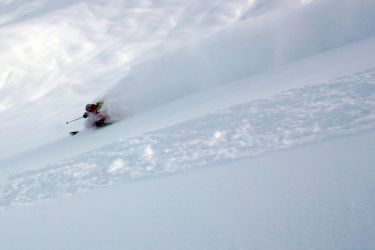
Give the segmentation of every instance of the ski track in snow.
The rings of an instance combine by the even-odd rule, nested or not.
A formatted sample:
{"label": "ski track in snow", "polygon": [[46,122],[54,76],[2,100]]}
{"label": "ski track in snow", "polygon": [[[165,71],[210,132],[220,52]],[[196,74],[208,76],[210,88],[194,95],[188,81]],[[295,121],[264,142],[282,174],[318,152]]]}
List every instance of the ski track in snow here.
{"label": "ski track in snow", "polygon": [[375,128],[375,68],[361,73],[342,77],[320,84],[309,85],[299,89],[292,89],[277,95],[224,109],[187,122],[132,138],[123,139],[98,149],[67,160],[48,165],[44,168],[26,171],[6,177],[0,181],[0,208],[5,208],[89,190],[99,187],[128,182],[140,178],[177,173],[227,160],[258,156],[266,152],[289,148],[330,138],[357,133]]}

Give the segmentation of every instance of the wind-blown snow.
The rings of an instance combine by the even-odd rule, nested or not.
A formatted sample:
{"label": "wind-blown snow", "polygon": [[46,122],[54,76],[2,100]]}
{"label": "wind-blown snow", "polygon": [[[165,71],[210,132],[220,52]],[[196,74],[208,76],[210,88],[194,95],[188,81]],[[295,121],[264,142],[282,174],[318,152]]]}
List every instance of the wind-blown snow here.
{"label": "wind-blown snow", "polygon": [[[133,113],[138,113],[156,106],[214,86],[225,84],[268,70],[274,67],[295,61],[375,35],[375,28],[368,24],[375,23],[375,17],[372,13],[375,9],[375,2],[365,1],[315,1],[308,5],[286,5],[275,10],[270,10],[260,16],[256,15],[259,4],[264,9],[270,8],[274,1],[264,1],[262,6],[259,1],[242,16],[239,21],[202,40],[187,43],[181,42],[179,48],[173,49],[167,48],[149,60],[136,64],[125,78],[117,83],[113,90],[105,95],[105,100],[113,106],[126,107],[125,117]],[[285,1],[291,3],[294,1]]]}

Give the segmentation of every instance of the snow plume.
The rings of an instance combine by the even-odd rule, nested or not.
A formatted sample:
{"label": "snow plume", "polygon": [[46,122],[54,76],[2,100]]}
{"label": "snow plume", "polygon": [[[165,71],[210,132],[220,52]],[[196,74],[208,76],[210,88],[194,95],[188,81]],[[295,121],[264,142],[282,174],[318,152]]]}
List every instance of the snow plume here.
{"label": "snow plume", "polygon": [[253,3],[246,13],[242,13],[238,21],[207,37],[201,34],[202,39],[189,40],[177,47],[173,44],[165,43],[172,48],[160,46],[157,52],[133,66],[128,75],[117,83],[103,98],[114,107],[123,107],[124,111],[118,112],[126,115],[141,112],[170,101],[181,98],[208,88],[214,86],[231,82],[268,70],[274,67],[295,61],[375,35],[375,18],[373,14],[375,10],[375,2],[371,0],[347,0],[283,1],[271,1],[249,1]]}

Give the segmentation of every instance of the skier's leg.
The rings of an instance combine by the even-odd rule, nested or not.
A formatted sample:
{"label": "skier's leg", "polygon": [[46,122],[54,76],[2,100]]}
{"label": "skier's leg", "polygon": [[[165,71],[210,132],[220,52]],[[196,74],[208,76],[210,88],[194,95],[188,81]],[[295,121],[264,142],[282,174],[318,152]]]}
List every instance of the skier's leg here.
{"label": "skier's leg", "polygon": [[104,121],[105,120],[98,120],[100,121],[96,121],[95,124],[96,127],[101,127],[105,126]]}

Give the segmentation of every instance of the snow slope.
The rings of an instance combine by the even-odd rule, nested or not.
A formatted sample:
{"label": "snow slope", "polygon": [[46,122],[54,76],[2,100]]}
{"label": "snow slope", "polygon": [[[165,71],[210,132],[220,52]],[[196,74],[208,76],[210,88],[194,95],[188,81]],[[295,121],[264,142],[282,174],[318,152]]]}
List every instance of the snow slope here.
{"label": "snow slope", "polygon": [[[25,166],[19,172],[2,179],[0,187],[1,207],[6,208],[1,214],[1,247],[5,249],[50,249],[104,249],[193,249],[273,249],[281,247],[287,249],[372,249],[375,245],[372,235],[375,231],[373,220],[374,203],[373,164],[375,113],[375,69],[371,69],[341,76],[325,82],[304,84],[269,96],[256,98],[240,104],[232,105],[193,119],[157,130],[118,140],[101,147],[65,160],[51,163],[43,167]],[[280,71],[298,69],[316,60],[322,63],[327,56],[356,48],[363,52],[366,44],[373,44],[372,39],[301,62],[262,76],[257,76],[258,80],[275,77]],[[99,139],[107,134],[130,125],[126,121],[114,127],[92,134],[74,138],[81,146],[88,142],[84,138]],[[208,106],[206,94],[190,97]],[[178,111],[186,100],[164,107]],[[240,87],[249,86],[239,83],[232,86],[233,93],[243,93]],[[57,142],[48,147],[61,150],[65,143]],[[47,152],[43,147],[33,152],[33,157]],[[155,110],[144,114],[148,118],[159,115]],[[212,97],[225,98],[211,91]],[[190,170],[204,167],[202,171]],[[36,201],[51,200],[41,203]]]}
{"label": "snow slope", "polygon": [[[273,0],[242,0],[228,1],[210,0],[203,3],[199,0],[179,1],[124,0],[118,1],[69,1],[19,0],[0,2],[0,16],[13,16],[0,27],[1,47],[0,64],[0,114],[5,123],[1,123],[0,136],[3,141],[0,159],[63,137],[62,132],[82,128],[82,122],[67,127],[64,122],[82,115],[82,110],[86,103],[103,96],[116,108],[125,109],[125,114],[138,114],[165,103],[202,91],[258,74],[279,66],[370,37],[375,35],[374,16],[375,3],[370,0],[331,0],[327,1]],[[37,118],[29,114],[38,114]]]}
{"label": "snow slope", "polygon": [[373,132],[333,140],[269,154],[259,158],[245,159],[224,164],[216,164],[207,168],[179,175],[148,179],[123,185],[119,185],[52,201],[7,210],[0,213],[0,249],[187,249],[367,249],[373,249],[375,245],[373,237],[375,232],[373,191],[375,136]]}
{"label": "snow slope", "polygon": [[[17,171],[42,167],[48,163],[77,155],[108,144],[119,139],[119,134],[123,138],[134,137],[150,131],[160,129],[201,117],[216,110],[225,109],[235,105],[247,103],[272,96],[276,96],[282,92],[291,89],[302,88],[306,85],[323,84],[334,80],[340,83],[339,77],[345,76],[353,79],[355,86],[358,77],[372,83],[371,75],[365,73],[366,69],[372,70],[375,64],[375,58],[366,56],[375,52],[375,39],[371,38],[366,40],[327,52],[296,63],[283,66],[263,74],[241,80],[237,82],[196,94],[153,109],[129,118],[122,122],[114,125],[109,129],[97,131],[93,135],[90,131],[81,135],[78,140],[68,137],[58,141],[24,153],[28,157],[10,157],[0,160],[2,168],[0,175],[4,176]],[[361,60],[351,60],[356,57]],[[343,87],[347,81],[342,81]],[[338,63],[344,61],[346,64]],[[316,100],[311,100],[312,104]],[[194,103],[200,105],[192,105]]]}
{"label": "snow slope", "polygon": [[[1,24],[0,32],[5,39],[1,46],[10,59],[11,70],[1,60],[5,79],[0,86],[1,114],[10,123],[1,123],[0,134],[3,142],[0,161],[0,249],[371,249],[375,248],[374,195],[375,101],[375,31],[371,25],[374,3],[370,1],[217,1],[193,1],[67,1],[63,3],[55,1],[5,1],[0,9],[7,13]],[[124,112],[125,119],[109,127],[95,131],[86,130],[74,137],[65,136],[67,128],[58,125],[54,128],[30,125],[41,112],[49,113],[43,119],[50,127],[74,115],[86,99],[100,96]],[[47,46],[34,41],[38,36],[23,40],[26,45],[10,49],[11,39],[20,38],[30,28],[48,30],[59,37]],[[41,58],[39,49],[57,60],[50,72],[38,71],[36,61],[49,66],[50,59]],[[26,52],[30,44],[39,45],[29,53],[14,53],[20,49]],[[139,32],[122,34],[124,25],[134,31],[140,28]],[[46,77],[45,82],[53,81],[53,86],[36,82]],[[75,77],[77,86],[66,85]],[[26,88],[24,92],[13,91],[21,86]],[[28,125],[21,127],[12,127],[19,123]],[[71,34],[77,38],[68,43]],[[24,82],[28,72],[30,83]],[[275,32],[284,27],[284,33]]]}

